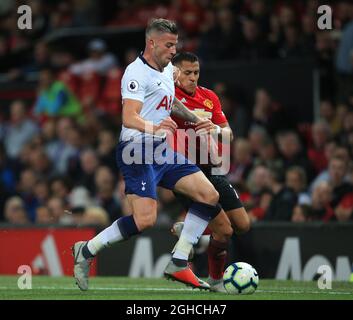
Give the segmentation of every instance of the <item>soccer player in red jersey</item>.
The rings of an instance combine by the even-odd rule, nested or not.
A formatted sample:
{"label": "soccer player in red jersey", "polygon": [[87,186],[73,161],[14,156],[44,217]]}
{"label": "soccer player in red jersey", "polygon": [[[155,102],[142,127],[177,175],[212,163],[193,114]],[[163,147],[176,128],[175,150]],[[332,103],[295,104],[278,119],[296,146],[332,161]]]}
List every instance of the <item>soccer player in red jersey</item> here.
{"label": "soccer player in red jersey", "polygon": [[[200,65],[197,56],[188,52],[184,52],[174,56],[172,63],[180,70],[176,85],[175,95],[188,109],[200,117],[210,119],[201,125],[196,124],[182,119],[182,114],[178,118],[177,113],[173,113],[172,119],[177,123],[179,129],[187,129],[203,130],[209,132],[215,130],[220,136],[223,130],[228,132],[229,140],[233,139],[232,131],[224,114],[218,97],[213,91],[198,85],[198,81],[200,73]],[[248,231],[250,227],[250,220],[236,191],[224,175],[212,175],[212,164],[201,165],[199,161],[199,156],[196,156],[196,163],[214,186],[220,195],[219,202],[231,222],[234,232],[240,234]],[[213,291],[224,291],[223,282],[223,273],[226,261],[228,244],[230,239],[229,232],[229,228],[225,228],[220,219],[216,218],[210,222],[209,227],[212,232],[207,252],[208,256],[209,277],[207,282],[209,283]],[[189,199],[183,195],[175,193],[176,197],[181,201],[186,209],[191,204]],[[177,235],[183,225],[178,223],[173,226],[174,231]],[[183,136],[187,141],[188,137]],[[187,153],[187,147],[184,152]]]}

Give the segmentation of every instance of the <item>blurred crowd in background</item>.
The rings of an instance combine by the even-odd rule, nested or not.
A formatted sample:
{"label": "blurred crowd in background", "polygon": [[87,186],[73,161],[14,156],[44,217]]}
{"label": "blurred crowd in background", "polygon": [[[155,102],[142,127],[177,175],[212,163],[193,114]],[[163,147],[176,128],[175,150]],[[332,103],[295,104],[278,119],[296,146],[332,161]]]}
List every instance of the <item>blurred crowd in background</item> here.
{"label": "blurred crowd in background", "polygon": [[[239,107],[239,102],[232,94],[232,89],[227,83],[215,82],[212,88],[220,98],[222,106],[236,137],[231,147],[231,167],[228,177],[238,192],[253,222],[260,221],[347,221],[353,219],[353,6],[352,1],[327,1],[333,8],[333,30],[317,30],[317,8],[322,2],[315,0],[300,1],[266,0],[179,0],[175,1],[111,0],[23,1],[1,0],[0,5],[0,59],[5,59],[24,50],[29,58],[20,61],[14,66],[1,66],[1,81],[21,81],[31,74],[38,75],[37,97],[31,104],[23,100],[13,100],[7,113],[0,110],[0,221],[15,224],[95,224],[103,226],[130,212],[124,193],[124,183],[115,162],[115,149],[121,125],[121,103],[120,82],[125,67],[134,60],[142,48],[124,48],[124,60],[117,57],[102,38],[91,39],[87,47],[87,57],[77,57],[68,50],[52,50],[45,39],[53,32],[65,28],[100,26],[113,27],[145,27],[150,17],[161,17],[176,20],[180,30],[179,49],[195,52],[203,65],[219,61],[255,61],[271,59],[309,58],[313,60],[320,72],[320,108],[318,118],[312,123],[295,123],[287,116],[285,107],[273,98],[269,91],[261,87],[254,92],[252,104]],[[158,224],[169,225],[183,215],[183,209],[170,191],[160,188]],[[33,30],[19,30],[17,26],[17,6],[28,3],[33,13]],[[292,94],[301,94],[293,88]]]}

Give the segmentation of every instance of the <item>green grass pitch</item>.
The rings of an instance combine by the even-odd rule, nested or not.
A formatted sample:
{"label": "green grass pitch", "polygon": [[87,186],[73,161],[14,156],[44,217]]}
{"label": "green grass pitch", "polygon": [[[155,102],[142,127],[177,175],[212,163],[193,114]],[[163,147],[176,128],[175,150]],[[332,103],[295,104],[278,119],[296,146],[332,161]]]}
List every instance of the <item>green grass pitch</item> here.
{"label": "green grass pitch", "polygon": [[32,289],[28,290],[20,290],[17,285],[18,276],[0,276],[0,300],[119,300],[353,300],[353,282],[332,282],[332,289],[320,290],[315,281],[310,282],[292,281],[284,281],[260,279],[259,286],[256,292],[251,295],[233,295],[207,292],[189,288],[182,284],[161,279],[114,277],[94,277],[90,279],[90,289],[85,292],[81,292],[76,286],[72,277],[58,277],[36,276],[32,277]]}

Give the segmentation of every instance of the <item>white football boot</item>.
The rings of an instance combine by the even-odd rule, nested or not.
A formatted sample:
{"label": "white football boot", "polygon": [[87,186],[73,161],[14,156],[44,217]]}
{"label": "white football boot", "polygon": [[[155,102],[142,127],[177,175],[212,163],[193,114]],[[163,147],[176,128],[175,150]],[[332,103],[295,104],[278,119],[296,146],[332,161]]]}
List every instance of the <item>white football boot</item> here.
{"label": "white football boot", "polygon": [[72,252],[74,257],[74,278],[76,279],[76,283],[81,290],[84,291],[88,290],[88,282],[90,266],[93,260],[93,258],[91,258],[87,259],[83,256],[82,251],[83,246],[88,242],[84,241],[79,241],[74,244],[72,248]]}

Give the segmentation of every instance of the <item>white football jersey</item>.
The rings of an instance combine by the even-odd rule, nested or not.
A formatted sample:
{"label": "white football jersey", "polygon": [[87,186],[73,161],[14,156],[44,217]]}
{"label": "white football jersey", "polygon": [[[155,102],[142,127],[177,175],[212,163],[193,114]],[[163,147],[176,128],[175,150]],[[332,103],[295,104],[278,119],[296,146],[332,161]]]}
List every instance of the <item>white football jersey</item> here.
{"label": "white football jersey", "polygon": [[[170,115],[172,103],[174,99],[175,92],[173,76],[173,66],[170,62],[164,69],[163,72],[160,72],[149,65],[141,54],[135,61],[128,65],[124,73],[121,84],[122,99],[129,99],[141,101],[143,104],[140,114],[142,118],[157,125]],[[153,135],[141,132],[135,129],[130,129],[123,126],[120,136],[120,140],[127,141],[133,137],[135,141],[140,141],[143,136],[148,137],[153,137]]]}

